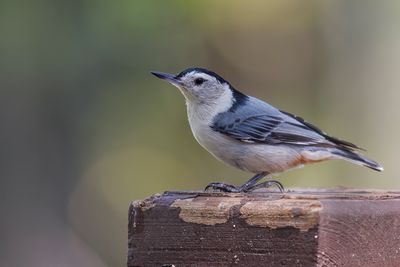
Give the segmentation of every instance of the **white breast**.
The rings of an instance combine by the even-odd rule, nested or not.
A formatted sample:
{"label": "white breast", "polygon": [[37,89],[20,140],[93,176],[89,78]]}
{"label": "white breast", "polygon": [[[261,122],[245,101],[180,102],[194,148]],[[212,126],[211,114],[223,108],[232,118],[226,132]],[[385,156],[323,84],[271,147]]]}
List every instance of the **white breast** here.
{"label": "white breast", "polygon": [[241,165],[237,163],[241,160],[239,159],[244,157],[246,151],[242,147],[240,142],[233,139],[213,130],[209,125],[200,123],[192,120],[190,124],[193,134],[198,143],[204,148],[218,159],[228,164],[232,165],[241,169],[245,169],[244,166],[239,166]]}
{"label": "white breast", "polygon": [[225,162],[230,163],[232,156],[230,156],[231,152],[229,150],[231,143],[236,141],[211,129],[214,117],[218,114],[227,111],[232,107],[233,99],[232,92],[228,87],[221,96],[217,100],[204,103],[198,103],[187,101],[187,111],[189,123],[193,134],[198,143],[216,157]]}

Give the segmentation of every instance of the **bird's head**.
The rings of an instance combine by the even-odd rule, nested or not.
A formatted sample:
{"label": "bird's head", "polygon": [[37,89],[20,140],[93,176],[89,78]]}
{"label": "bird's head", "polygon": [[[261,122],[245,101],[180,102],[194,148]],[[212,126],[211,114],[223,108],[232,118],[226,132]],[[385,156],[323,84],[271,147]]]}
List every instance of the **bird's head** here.
{"label": "bird's head", "polygon": [[194,103],[203,104],[216,103],[220,101],[222,96],[224,98],[232,97],[232,90],[230,84],[217,74],[206,69],[200,68],[189,68],[176,75],[158,72],[150,72],[155,76],[166,81],[175,86],[181,91],[189,103]]}

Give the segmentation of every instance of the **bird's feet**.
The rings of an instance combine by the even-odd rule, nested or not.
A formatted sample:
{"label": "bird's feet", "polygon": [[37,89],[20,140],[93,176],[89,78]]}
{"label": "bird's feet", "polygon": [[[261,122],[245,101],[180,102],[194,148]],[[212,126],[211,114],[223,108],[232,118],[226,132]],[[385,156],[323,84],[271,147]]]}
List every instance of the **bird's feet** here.
{"label": "bird's feet", "polygon": [[205,191],[214,191],[227,192],[234,193],[247,192],[251,192],[258,189],[265,188],[269,188],[273,186],[275,186],[279,189],[280,193],[284,193],[284,188],[282,184],[279,181],[275,180],[269,180],[264,182],[247,187],[245,186],[246,184],[243,185],[238,187],[233,185],[218,182],[214,182],[207,185],[205,189]]}
{"label": "bird's feet", "polygon": [[209,184],[208,184],[205,189],[205,191],[209,191],[226,192],[237,193],[241,192],[239,188],[233,185],[218,182],[214,182]]}
{"label": "bird's feet", "polygon": [[257,189],[265,188],[269,188],[273,186],[275,186],[279,189],[280,193],[284,193],[284,188],[282,184],[279,181],[275,180],[269,180],[252,186],[249,188],[248,188],[243,192],[249,192],[253,191]]}

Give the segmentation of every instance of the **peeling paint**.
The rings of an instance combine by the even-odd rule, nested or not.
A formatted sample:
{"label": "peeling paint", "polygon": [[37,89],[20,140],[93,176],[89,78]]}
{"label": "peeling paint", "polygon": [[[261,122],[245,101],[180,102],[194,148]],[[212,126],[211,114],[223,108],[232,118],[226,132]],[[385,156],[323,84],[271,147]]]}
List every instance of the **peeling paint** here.
{"label": "peeling paint", "polygon": [[154,194],[154,195],[146,199],[133,201],[131,204],[130,213],[133,215],[130,215],[132,220],[132,227],[136,229],[137,225],[138,218],[142,212],[148,210],[152,208],[156,205],[156,200],[160,198],[162,194]]}
{"label": "peeling paint", "polygon": [[145,211],[152,208],[156,205],[156,200],[160,198],[161,196],[162,195],[158,193],[151,196],[151,197],[146,199],[141,202],[143,202],[141,207],[143,212],[144,211]]}
{"label": "peeling paint", "polygon": [[137,222],[137,209],[141,209],[142,201],[138,200],[131,202],[131,208],[132,206],[131,213],[134,214],[130,216],[132,216],[132,224],[133,228],[136,228]]}
{"label": "peeling paint", "polygon": [[183,221],[193,223],[208,225],[212,225],[225,223],[229,220],[230,216],[230,212],[231,208],[237,205],[240,205],[241,199],[239,198],[223,197],[214,198],[198,197],[197,198],[179,199],[175,200],[170,207],[176,208],[180,208],[179,216]]}
{"label": "peeling paint", "polygon": [[240,208],[240,217],[244,219],[248,225],[267,227],[274,229],[285,227],[293,227],[297,228],[301,231],[307,231],[317,225],[319,221],[319,214],[322,209],[321,204],[318,200],[281,199],[280,200],[256,201],[248,202]]}
{"label": "peeling paint", "polygon": [[162,195],[158,193],[156,194],[155,194],[150,197],[143,200],[137,200],[132,202],[131,205],[134,209],[140,209],[141,211],[145,211],[150,209],[154,207],[156,204],[156,200],[160,198],[161,196]]}

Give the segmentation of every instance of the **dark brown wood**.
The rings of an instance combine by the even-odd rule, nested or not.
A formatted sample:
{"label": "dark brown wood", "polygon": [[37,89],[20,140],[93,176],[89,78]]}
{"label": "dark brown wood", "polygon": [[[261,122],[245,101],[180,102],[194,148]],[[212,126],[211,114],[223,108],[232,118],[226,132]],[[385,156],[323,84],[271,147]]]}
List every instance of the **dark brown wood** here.
{"label": "dark brown wood", "polygon": [[248,266],[400,266],[400,192],[350,190],[340,189],[334,190],[292,190],[284,194],[268,192],[261,192],[245,194],[190,192],[167,192],[155,195],[142,201],[136,201],[131,204],[129,214],[128,266]]}

